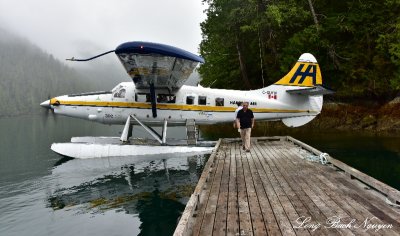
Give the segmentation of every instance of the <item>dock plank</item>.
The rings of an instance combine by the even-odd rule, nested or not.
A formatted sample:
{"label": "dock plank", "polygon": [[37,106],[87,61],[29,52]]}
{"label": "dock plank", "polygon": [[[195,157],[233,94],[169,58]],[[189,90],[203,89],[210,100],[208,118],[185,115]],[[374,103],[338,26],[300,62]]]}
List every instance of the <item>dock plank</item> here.
{"label": "dock plank", "polygon": [[245,179],[244,174],[244,169],[242,163],[243,153],[239,147],[240,152],[238,153],[237,154],[237,163],[236,161],[237,167],[237,178],[238,198],[239,226],[240,234],[251,235],[253,235],[253,230],[251,220],[249,204]]}
{"label": "dock plank", "polygon": [[[309,215],[308,211],[304,205],[302,203],[296,194],[290,187],[286,180],[287,179],[284,179],[282,174],[278,174],[280,175],[275,175],[275,177],[279,182],[281,187],[283,191],[281,199],[285,202],[285,210],[290,219],[297,219],[301,216],[305,215]],[[297,235],[310,235],[310,233],[305,229],[295,228],[296,234]],[[261,156],[261,154],[257,145],[255,149],[255,150],[258,155]]]}
{"label": "dock plank", "polygon": [[228,200],[229,190],[230,168],[230,150],[229,146],[223,150],[224,163],[220,185],[217,205],[215,218],[214,223],[213,231],[213,235],[226,235],[227,225]]}
{"label": "dock plank", "polygon": [[[333,174],[326,170],[331,170],[324,167],[324,172],[322,168],[318,168],[314,169],[314,173],[315,171],[313,178],[318,184],[321,188],[337,205],[341,207],[343,211],[350,216],[350,220],[354,219],[358,222],[362,222],[368,217],[373,217],[369,212],[365,210],[364,206],[361,205],[353,199],[349,197],[347,193],[352,190],[348,189],[350,188],[339,189],[335,180],[335,177],[330,174]],[[366,232],[359,228],[355,228],[355,232],[365,235],[373,234],[374,235],[379,235],[379,233]],[[309,168],[317,166],[305,161],[305,166],[302,168]],[[292,152],[291,155],[296,155],[299,153]],[[333,175],[337,175],[336,171]],[[342,221],[345,221],[342,217]]]}
{"label": "dock plank", "polygon": [[[204,170],[199,183],[186,208],[181,222],[173,235],[233,235],[237,236],[258,235],[400,235],[400,210],[385,203],[385,197],[391,198],[398,196],[400,192],[368,176],[349,167],[331,157],[332,164],[328,165],[307,161],[299,150],[307,150],[306,155],[320,155],[320,151],[290,137],[262,137],[252,139],[252,148],[250,153],[244,152],[238,139],[223,139],[218,142],[218,147],[214,151]],[[360,175],[362,181],[372,179],[371,186],[378,186],[378,189],[372,189],[357,179]],[[337,219],[341,220],[333,227],[327,227],[329,219]],[[362,225],[364,221],[368,224],[368,228]],[[301,223],[308,218],[311,220],[305,223]],[[337,168],[344,170],[347,174],[341,171],[337,171]],[[377,230],[378,226],[385,227]],[[355,175],[348,174],[349,171]],[[339,166],[334,165],[339,162]]]}
{"label": "dock plank", "polygon": [[[315,203],[312,198],[307,193],[302,187],[305,185],[299,184],[298,176],[297,172],[288,172],[284,170],[280,172],[282,174],[282,178],[286,181],[281,181],[288,184],[295,194],[293,198],[297,197],[302,204],[307,208],[307,211],[301,211],[302,208],[299,209],[301,213],[305,213],[298,216],[301,217],[300,223],[308,217],[312,217],[314,219],[323,219],[325,222],[327,218]],[[258,146],[259,149],[263,156],[269,157],[264,160],[275,166],[274,159],[275,158],[272,153],[267,152],[268,149],[264,147]],[[310,229],[310,233],[315,234],[313,233],[320,234],[338,234],[336,230],[330,231],[322,227],[313,230],[313,228]],[[296,227],[299,227],[297,221],[298,217],[296,218],[292,218],[291,221],[294,224],[296,224]],[[269,143],[268,145],[273,145]]]}
{"label": "dock plank", "polygon": [[[268,166],[272,163],[267,163],[265,160],[267,158],[262,158],[262,160],[260,163],[262,167],[264,172],[260,172],[262,182],[269,198],[276,220],[283,235],[296,235],[290,221],[287,216],[282,204],[278,197],[277,193],[279,186],[279,184],[274,175],[272,169],[277,168],[272,164],[272,166]],[[258,146],[257,143],[254,147]]]}
{"label": "dock plank", "polygon": [[[297,179],[301,179],[301,181],[305,182],[310,188],[310,190],[317,194],[326,205],[327,207],[332,209],[331,215],[326,217],[333,218],[337,217],[341,219],[342,222],[349,222],[356,216],[352,213],[352,209],[347,206],[349,205],[343,203],[342,199],[338,200],[331,197],[330,193],[330,189],[325,186],[322,182],[317,179],[317,175],[321,174],[319,172],[316,176],[317,170],[314,168],[317,168],[317,164],[311,165],[307,165],[307,161],[300,164],[291,162],[293,160],[293,156],[290,155],[294,150],[285,146],[284,150],[280,150],[281,155],[287,158],[281,159],[285,161],[283,165],[287,171],[294,172],[298,172],[300,167],[302,171],[300,175],[297,175]],[[364,232],[358,228],[354,228],[354,233],[358,234],[368,235],[368,232]],[[353,234],[352,232],[348,232],[349,230],[344,230],[340,229],[341,234]],[[350,211],[346,211],[341,208],[344,206],[348,207]],[[358,215],[358,219],[362,219],[362,215]],[[312,166],[313,168],[307,168]],[[276,146],[272,148],[276,148]]]}
{"label": "dock plank", "polygon": [[252,162],[252,154],[244,152],[241,157],[242,164],[244,172],[247,194],[249,202],[250,216],[252,224],[253,232],[254,235],[258,235],[263,236],[267,234],[266,228],[265,228],[263,216],[261,212],[261,208],[254,184],[254,179],[250,171],[249,162]]}
{"label": "dock plank", "polygon": [[238,235],[239,233],[239,224],[238,203],[238,198],[237,179],[236,170],[237,172],[236,161],[237,160],[236,156],[239,155],[239,149],[235,143],[229,145],[230,149],[231,156],[230,157],[230,164],[229,187],[228,200],[227,231],[227,235]]}
{"label": "dock plank", "polygon": [[[202,224],[205,217],[206,207],[208,203],[211,191],[211,187],[214,181],[216,173],[216,157],[214,157],[214,159],[209,168],[204,171],[202,175],[208,176],[208,177],[204,186],[202,186],[203,190],[199,196],[200,200],[200,201],[197,206],[198,210],[196,212],[196,220],[194,224],[193,222],[193,228],[188,230],[189,231],[194,235],[200,235],[200,231],[202,228]],[[219,148],[216,153],[218,153],[214,156],[218,156]]]}
{"label": "dock plank", "polygon": [[258,158],[256,149],[254,149],[254,153],[255,154],[251,155],[252,161],[249,161],[249,165],[254,183],[256,192],[258,197],[260,206],[262,210],[261,212],[263,216],[264,222],[268,235],[281,235],[281,233],[269,200],[268,197],[267,192],[261,178],[266,175],[260,163]]}
{"label": "dock plank", "polygon": [[[269,151],[275,155],[275,159],[274,159],[278,164],[279,167],[282,168],[282,171],[290,173],[295,173],[295,177],[292,181],[297,181],[305,192],[325,216],[327,220],[333,216],[338,216],[342,218],[349,218],[349,215],[344,215],[342,210],[334,205],[333,205],[331,200],[324,192],[320,190],[319,186],[317,184],[310,181],[309,180],[313,178],[311,171],[302,167],[302,174],[299,174],[297,169],[289,169],[289,163],[281,151],[280,150],[278,154],[277,145],[269,147]],[[341,235],[354,235],[350,230],[334,229]],[[276,158],[279,153],[280,158]],[[343,213],[340,216],[338,212]],[[333,233],[331,229],[331,234]]]}
{"label": "dock plank", "polygon": [[223,149],[217,155],[216,165],[216,172],[213,183],[212,184],[210,193],[209,198],[207,203],[201,228],[200,233],[200,235],[212,235],[213,230],[214,226],[214,222],[217,209],[218,200],[219,196],[219,191],[221,186],[221,182],[223,173],[225,158]]}
{"label": "dock plank", "polygon": [[[320,181],[322,185],[326,184],[326,192],[330,194],[343,209],[350,214],[353,219],[357,219],[357,222],[362,222],[366,219],[370,219],[374,217],[378,217],[378,219],[374,219],[374,222],[381,224],[385,224],[389,223],[392,224],[398,228],[400,228],[400,223],[399,225],[400,218],[398,212],[393,211],[393,209],[376,196],[372,196],[371,192],[354,184],[354,180],[348,177],[344,174],[339,173],[332,168],[323,168],[321,167],[314,169],[316,179]],[[306,162],[305,164],[310,168],[319,165],[314,165],[311,163]],[[373,213],[368,209],[370,208],[374,211],[379,211]],[[372,234],[379,235],[380,231]],[[291,153],[294,155],[298,155],[298,153]],[[392,236],[398,233],[393,232]],[[380,219],[385,218],[385,222]],[[391,232],[392,230],[387,230],[387,232]],[[365,234],[370,232],[364,232]]]}

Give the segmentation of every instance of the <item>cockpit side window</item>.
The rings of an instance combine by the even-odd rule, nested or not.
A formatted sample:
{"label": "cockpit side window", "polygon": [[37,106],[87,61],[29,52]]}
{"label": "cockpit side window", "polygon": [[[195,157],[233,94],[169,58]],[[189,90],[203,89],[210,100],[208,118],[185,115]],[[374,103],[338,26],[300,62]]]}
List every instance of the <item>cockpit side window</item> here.
{"label": "cockpit side window", "polygon": [[117,89],[113,96],[117,98],[125,98],[126,90],[125,88],[122,88],[118,90]]}

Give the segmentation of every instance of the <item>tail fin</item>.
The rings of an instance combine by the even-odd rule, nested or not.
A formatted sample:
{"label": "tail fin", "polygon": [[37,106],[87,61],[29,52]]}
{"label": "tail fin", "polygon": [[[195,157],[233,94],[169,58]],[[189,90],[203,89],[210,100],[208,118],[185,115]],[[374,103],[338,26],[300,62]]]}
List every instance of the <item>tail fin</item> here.
{"label": "tail fin", "polygon": [[322,85],[322,78],[320,69],[316,59],[312,54],[308,53],[303,53],[300,57],[295,65],[290,71],[290,72],[281,79],[274,84],[278,85],[295,86],[309,87],[313,87],[317,85]]}
{"label": "tail fin", "polygon": [[322,81],[321,71],[316,59],[311,53],[303,53],[300,57],[290,72],[274,84],[277,85],[284,85],[286,93],[290,94],[289,98],[296,101],[297,106],[302,106],[309,111],[313,111],[314,114],[309,113],[306,115],[283,118],[282,121],[287,127],[297,127],[306,124],[315,118],[321,111],[323,103],[323,95],[333,93],[333,91],[324,87]]}

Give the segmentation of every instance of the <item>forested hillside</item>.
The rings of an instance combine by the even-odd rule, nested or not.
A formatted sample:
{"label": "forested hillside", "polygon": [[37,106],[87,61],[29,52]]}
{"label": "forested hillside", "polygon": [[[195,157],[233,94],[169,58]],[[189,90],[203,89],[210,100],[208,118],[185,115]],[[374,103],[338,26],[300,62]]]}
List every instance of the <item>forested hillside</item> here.
{"label": "forested hillside", "polygon": [[[120,74],[114,75],[111,69],[106,66],[95,69],[88,68],[76,70],[67,66],[28,41],[12,34],[0,28],[0,116],[10,116],[22,114],[32,114],[39,113],[43,111],[39,104],[50,97],[67,94],[91,91],[106,90],[110,89],[118,83],[129,77]],[[121,73],[125,73],[121,65]]]}
{"label": "forested hillside", "polygon": [[302,53],[307,52],[314,54],[320,64],[325,85],[337,91],[336,99],[345,98],[368,98],[384,101],[392,98],[399,92],[400,86],[400,0],[370,0],[330,1],[326,0],[314,1],[310,0],[299,1],[293,0],[277,1],[255,0],[202,0],[210,6],[206,10],[207,18],[201,25],[203,37],[200,47],[201,54],[205,59],[205,64],[201,66],[200,73],[203,79],[201,83],[206,86],[222,88],[251,89],[260,88],[274,82],[288,72]]}

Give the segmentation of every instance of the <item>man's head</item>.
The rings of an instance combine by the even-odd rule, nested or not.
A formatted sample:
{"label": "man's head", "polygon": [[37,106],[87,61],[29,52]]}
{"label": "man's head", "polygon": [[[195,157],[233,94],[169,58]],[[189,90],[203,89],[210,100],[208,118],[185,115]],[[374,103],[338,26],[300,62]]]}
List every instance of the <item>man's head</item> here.
{"label": "man's head", "polygon": [[245,112],[248,108],[249,104],[249,102],[243,102],[242,107],[243,105],[243,109]]}

